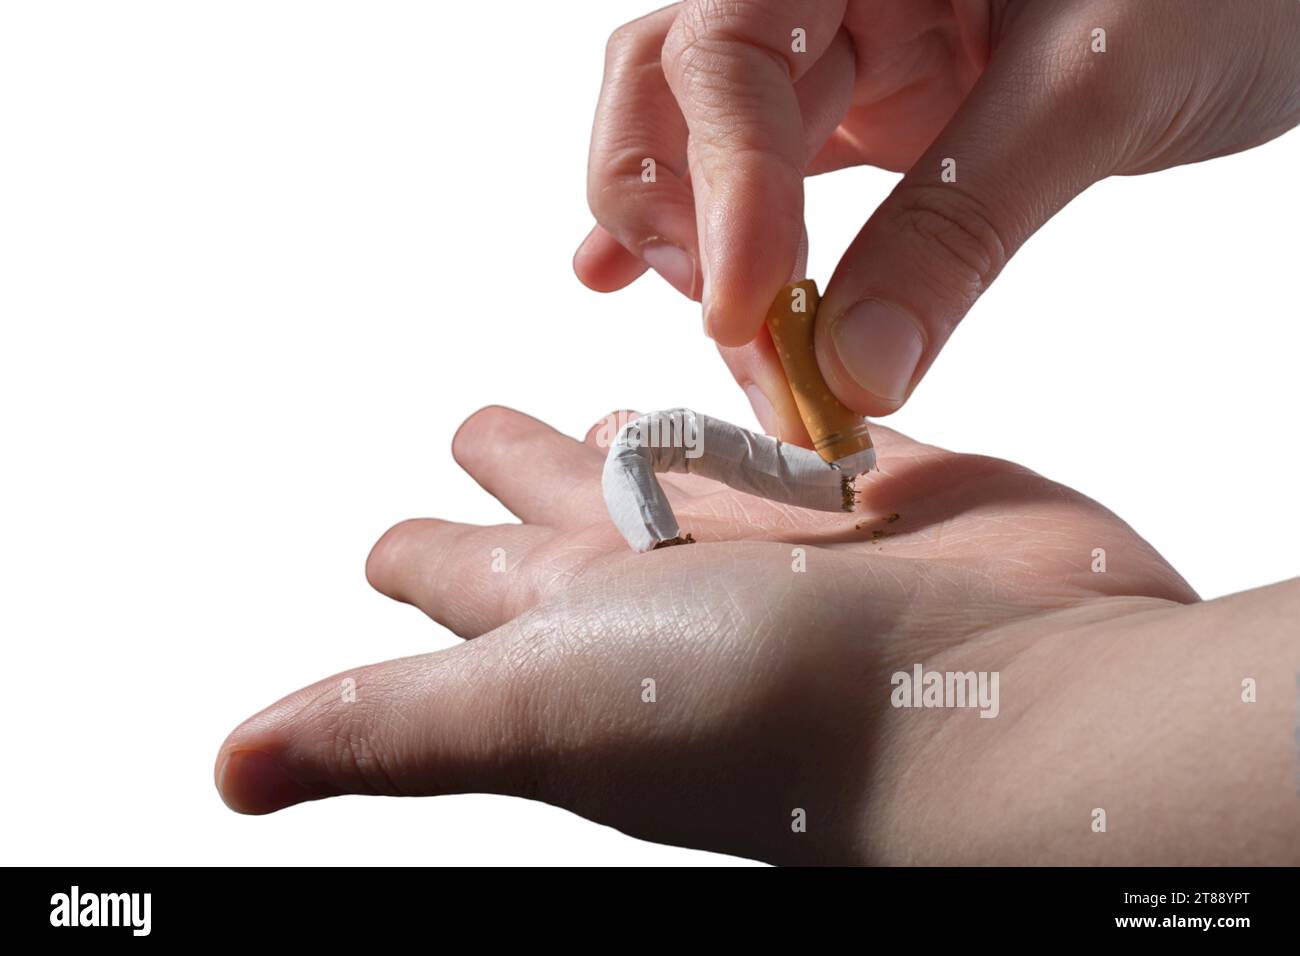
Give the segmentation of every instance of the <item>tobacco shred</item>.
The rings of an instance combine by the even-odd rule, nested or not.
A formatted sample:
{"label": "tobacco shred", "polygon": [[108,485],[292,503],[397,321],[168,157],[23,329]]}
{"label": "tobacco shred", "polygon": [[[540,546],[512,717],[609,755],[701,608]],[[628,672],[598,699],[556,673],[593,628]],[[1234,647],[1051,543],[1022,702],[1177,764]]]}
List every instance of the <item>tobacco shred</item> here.
{"label": "tobacco shred", "polygon": [[842,502],[842,510],[846,512],[853,511],[857,501],[858,494],[853,485],[853,478],[845,476],[841,480]]}

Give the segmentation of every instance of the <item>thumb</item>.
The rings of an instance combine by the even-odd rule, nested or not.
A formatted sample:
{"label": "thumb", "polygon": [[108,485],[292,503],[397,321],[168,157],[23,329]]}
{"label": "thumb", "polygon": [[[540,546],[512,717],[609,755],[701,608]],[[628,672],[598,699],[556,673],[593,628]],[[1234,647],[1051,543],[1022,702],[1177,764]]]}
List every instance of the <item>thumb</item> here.
{"label": "thumb", "polygon": [[444,651],[386,662],[339,674],[292,694],[241,724],[221,746],[214,771],[216,786],[227,805],[238,812],[262,814],[306,801],[344,794],[427,795],[476,791],[535,797],[533,760],[540,747],[531,705],[541,677],[512,662],[501,631]]}
{"label": "thumb", "polygon": [[877,416],[895,411],[906,401],[957,325],[1019,247],[1072,198],[1115,168],[1118,136],[1108,135],[1106,102],[1115,103],[1105,57],[1089,54],[1087,24],[1062,23],[1060,14],[1031,23],[1017,23],[994,51],[987,69],[946,127],[864,226],[844,256],[828,286],[817,316],[816,347],[821,372],[840,401],[861,414]]}

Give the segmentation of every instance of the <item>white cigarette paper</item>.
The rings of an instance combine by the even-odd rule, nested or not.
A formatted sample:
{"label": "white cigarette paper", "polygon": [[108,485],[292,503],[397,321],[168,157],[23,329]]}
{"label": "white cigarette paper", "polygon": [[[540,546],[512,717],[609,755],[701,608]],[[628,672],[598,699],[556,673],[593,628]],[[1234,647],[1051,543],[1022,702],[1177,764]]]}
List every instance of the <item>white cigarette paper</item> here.
{"label": "white cigarette paper", "polygon": [[680,527],[656,476],[657,472],[690,473],[717,480],[737,490],[795,506],[830,512],[851,511],[852,493],[846,482],[875,464],[854,456],[852,471],[827,462],[815,452],[682,408],[649,413],[625,424],[611,444],[604,466],[602,484],[606,505],[613,522],[635,552],[647,552],[663,542],[680,538]]}

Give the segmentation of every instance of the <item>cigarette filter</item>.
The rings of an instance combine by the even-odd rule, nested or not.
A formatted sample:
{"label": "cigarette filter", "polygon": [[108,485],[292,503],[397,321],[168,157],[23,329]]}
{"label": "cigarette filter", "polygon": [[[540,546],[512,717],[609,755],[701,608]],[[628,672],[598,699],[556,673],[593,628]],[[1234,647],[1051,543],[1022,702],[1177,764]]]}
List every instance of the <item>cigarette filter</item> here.
{"label": "cigarette filter", "polygon": [[819,296],[816,282],[805,280],[783,288],[769,308],[767,324],[802,419],[820,456],[851,476],[871,470],[875,464],[875,456],[866,421],[839,401],[830,390],[817,365],[814,346],[814,325]]}

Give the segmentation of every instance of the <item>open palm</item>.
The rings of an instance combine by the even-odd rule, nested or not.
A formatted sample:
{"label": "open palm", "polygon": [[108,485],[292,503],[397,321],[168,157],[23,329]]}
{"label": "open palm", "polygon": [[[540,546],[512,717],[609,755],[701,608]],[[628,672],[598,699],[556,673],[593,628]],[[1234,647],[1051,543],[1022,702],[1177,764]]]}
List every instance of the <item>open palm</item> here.
{"label": "open palm", "polygon": [[[366,571],[375,588],[420,609],[470,642],[449,650],[367,667],[319,682],[279,702],[231,733],[217,761],[218,786],[233,809],[257,813],[337,793],[426,794],[485,791],[542,799],[646,838],[780,861],[842,861],[927,858],[911,830],[918,817],[947,813],[943,794],[919,793],[908,771],[930,759],[961,762],[991,742],[989,726],[1014,724],[1052,692],[1034,647],[1092,621],[1197,599],[1183,579],[1122,521],[1088,498],[1005,461],[946,452],[877,427],[880,470],[861,479],[855,514],[818,514],[753,498],[693,476],[664,476],[680,523],[697,544],[633,554],[609,522],[600,493],[600,443],[628,413],[612,415],[580,443],[508,408],[488,408],[474,415],[458,432],[453,451],[459,463],[523,522],[486,528],[423,518],[394,526],[375,546]],[[1038,691],[1009,696],[1000,720],[982,721],[971,711],[909,711],[890,708],[890,674],[920,663],[928,669],[1001,671],[1004,687],[1032,668]]]}

